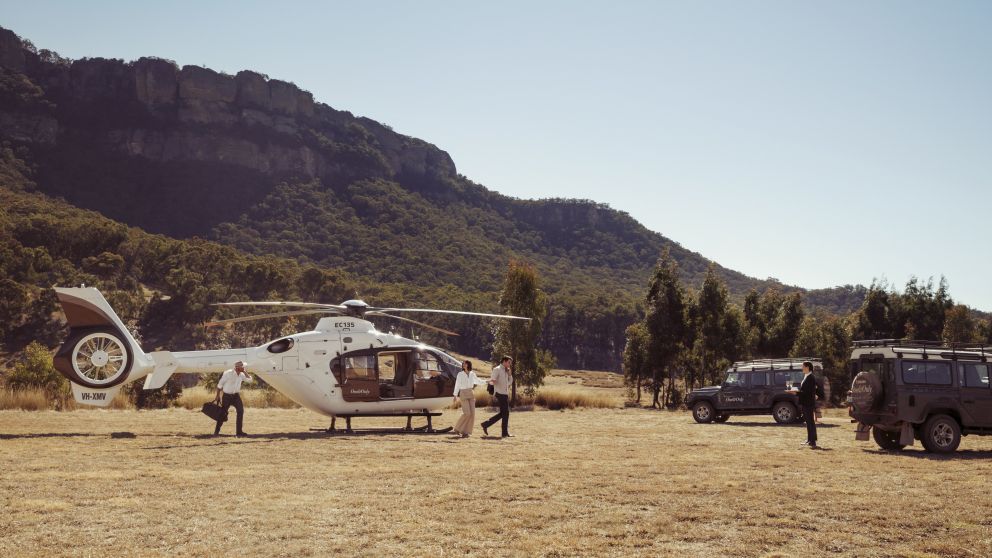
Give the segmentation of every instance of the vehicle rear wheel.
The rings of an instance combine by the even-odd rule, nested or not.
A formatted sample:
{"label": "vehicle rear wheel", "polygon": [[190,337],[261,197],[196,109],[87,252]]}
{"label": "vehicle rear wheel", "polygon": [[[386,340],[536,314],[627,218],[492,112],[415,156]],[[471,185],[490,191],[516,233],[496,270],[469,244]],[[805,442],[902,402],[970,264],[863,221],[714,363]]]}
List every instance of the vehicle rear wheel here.
{"label": "vehicle rear wheel", "polygon": [[708,423],[714,420],[715,414],[715,410],[712,404],[706,401],[695,403],[692,410],[694,420],[699,423]]}
{"label": "vehicle rear wheel", "polygon": [[921,440],[926,451],[936,453],[950,453],[955,451],[959,445],[961,436],[960,432],[960,428],[956,420],[946,415],[937,415],[928,419],[924,425],[921,434]]}
{"label": "vehicle rear wheel", "polygon": [[900,439],[900,434],[898,431],[894,432],[880,429],[875,426],[872,430],[872,434],[875,441],[880,448],[890,451],[901,451],[906,446],[899,443]]}
{"label": "vehicle rear wheel", "polygon": [[713,420],[718,423],[724,423],[728,421],[731,416],[732,415],[726,414],[718,414]]}
{"label": "vehicle rear wheel", "polygon": [[773,405],[772,414],[776,422],[780,424],[788,424],[796,420],[798,413],[795,405],[787,401],[781,401]]}

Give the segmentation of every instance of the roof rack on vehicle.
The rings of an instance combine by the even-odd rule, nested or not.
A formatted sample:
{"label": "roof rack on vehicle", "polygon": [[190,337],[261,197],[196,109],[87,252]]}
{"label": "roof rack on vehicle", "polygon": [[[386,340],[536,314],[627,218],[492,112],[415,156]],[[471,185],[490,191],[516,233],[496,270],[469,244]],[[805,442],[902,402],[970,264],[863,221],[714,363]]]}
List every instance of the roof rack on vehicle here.
{"label": "roof rack on vehicle", "polygon": [[794,357],[790,358],[778,358],[758,359],[734,362],[731,370],[736,371],[740,368],[747,368],[751,370],[760,369],[789,370],[801,370],[803,363],[808,361],[814,364],[814,369],[818,364],[822,369],[822,359],[815,357]]}
{"label": "roof rack on vehicle", "polygon": [[948,343],[940,341],[901,339],[879,339],[877,340],[862,340],[853,342],[853,348],[864,348],[883,347],[890,348],[901,357],[901,349],[908,349],[915,354],[918,349],[925,359],[929,354],[938,354],[943,358],[949,358],[955,360],[959,357],[964,358],[973,358],[980,357],[984,362],[988,356],[992,356],[992,345],[972,342],[954,342]]}
{"label": "roof rack on vehicle", "polygon": [[921,348],[926,347],[940,347],[947,346],[942,342],[938,341],[899,339],[875,339],[873,340],[860,340],[852,342],[855,348],[870,347],[892,347],[896,346],[903,347]]}

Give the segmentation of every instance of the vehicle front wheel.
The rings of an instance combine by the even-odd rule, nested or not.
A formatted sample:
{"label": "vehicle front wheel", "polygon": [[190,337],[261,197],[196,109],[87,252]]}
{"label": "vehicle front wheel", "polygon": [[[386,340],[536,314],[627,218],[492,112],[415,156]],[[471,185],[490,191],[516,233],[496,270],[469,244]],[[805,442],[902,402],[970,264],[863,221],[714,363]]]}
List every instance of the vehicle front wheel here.
{"label": "vehicle front wheel", "polygon": [[715,414],[715,410],[712,404],[706,401],[702,401],[693,405],[692,411],[694,420],[699,423],[708,423],[714,420]]}
{"label": "vehicle front wheel", "polygon": [[726,414],[718,414],[713,420],[718,423],[724,423],[728,421],[731,416],[732,415]]}
{"label": "vehicle front wheel", "polygon": [[926,421],[921,432],[921,440],[926,451],[936,453],[950,453],[956,450],[960,442],[961,435],[959,426],[956,420],[946,415],[936,415]]}
{"label": "vehicle front wheel", "polygon": [[788,424],[796,420],[798,413],[796,407],[792,403],[785,401],[781,401],[773,405],[772,414],[776,422],[780,424]]}
{"label": "vehicle front wheel", "polygon": [[889,451],[901,451],[905,446],[904,444],[900,444],[900,434],[898,431],[894,432],[880,429],[875,426],[872,430],[873,437],[878,446],[883,449]]}

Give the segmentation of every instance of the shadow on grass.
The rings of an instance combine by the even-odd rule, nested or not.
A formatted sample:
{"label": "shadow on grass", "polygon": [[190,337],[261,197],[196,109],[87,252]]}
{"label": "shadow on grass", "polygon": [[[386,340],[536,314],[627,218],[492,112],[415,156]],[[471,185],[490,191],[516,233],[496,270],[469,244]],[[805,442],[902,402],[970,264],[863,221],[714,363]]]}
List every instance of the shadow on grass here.
{"label": "shadow on grass", "polygon": [[[737,422],[729,421],[723,424],[730,426],[739,427],[763,427],[786,428],[801,428],[805,429],[805,422],[800,422],[785,424],[781,424],[773,422],[762,423],[756,422]],[[817,429],[826,428],[835,428],[839,425],[827,423],[817,424]]]}
{"label": "shadow on grass", "polygon": [[110,437],[110,434],[100,433],[30,433],[26,434],[0,434],[0,440],[30,439],[41,438],[64,438],[87,437]]}
{"label": "shadow on grass", "polygon": [[862,450],[864,453],[882,455],[904,458],[921,459],[935,461],[980,460],[987,460],[992,459],[992,451],[966,450],[958,450],[954,453],[942,454],[930,453],[921,448],[916,448],[906,449],[899,451],[889,451],[878,448],[866,448]]}

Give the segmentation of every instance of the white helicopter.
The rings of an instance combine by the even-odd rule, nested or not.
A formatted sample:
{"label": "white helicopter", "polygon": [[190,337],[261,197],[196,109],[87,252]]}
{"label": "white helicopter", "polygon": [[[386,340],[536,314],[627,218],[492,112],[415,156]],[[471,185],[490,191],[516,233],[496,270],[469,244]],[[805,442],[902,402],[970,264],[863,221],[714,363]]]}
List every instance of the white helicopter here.
{"label": "white helicopter", "polygon": [[432,309],[376,308],[360,300],[350,300],[337,305],[300,302],[232,302],[219,305],[274,308],[282,311],[215,321],[204,325],[212,326],[263,319],[307,315],[329,315],[320,319],[314,330],[286,336],[256,347],[179,352],[161,351],[145,353],[97,288],[54,288],[71,330],[53,359],[55,368],[70,380],[75,400],[81,404],[106,407],[124,384],[144,378],[143,389],[152,390],[163,387],[172,374],[221,372],[241,361],[267,383],[303,407],[332,418],[331,432],[336,417],[346,418],[350,432],[352,416],[407,416],[407,431],[413,416],[427,416],[427,431],[433,431],[429,417],[452,400],[455,378],[462,364],[443,351],[394,334],[381,332],[365,318],[375,316],[397,319],[451,335],[456,333],[392,314],[402,312],[423,312],[524,320],[528,317]]}

